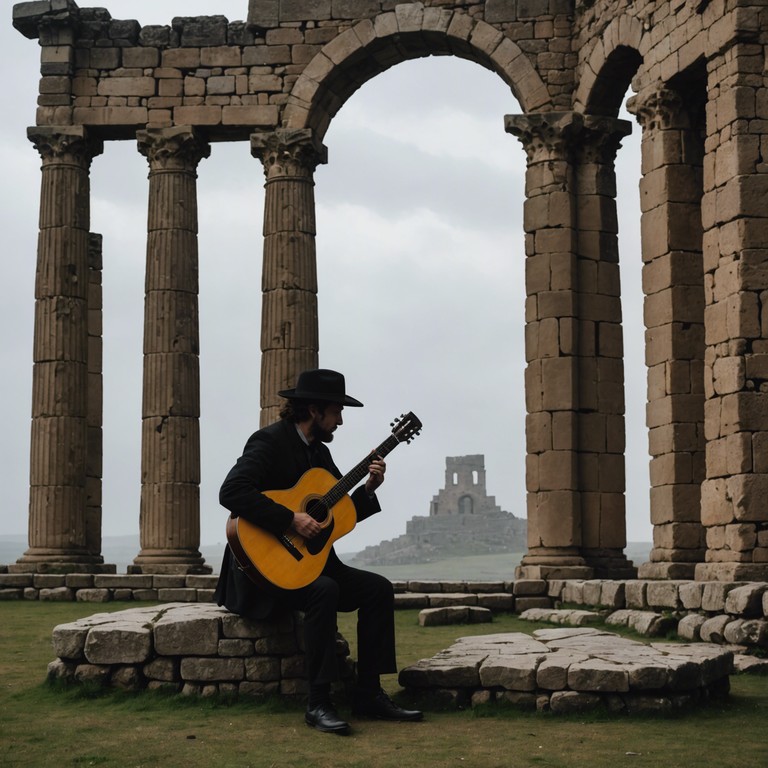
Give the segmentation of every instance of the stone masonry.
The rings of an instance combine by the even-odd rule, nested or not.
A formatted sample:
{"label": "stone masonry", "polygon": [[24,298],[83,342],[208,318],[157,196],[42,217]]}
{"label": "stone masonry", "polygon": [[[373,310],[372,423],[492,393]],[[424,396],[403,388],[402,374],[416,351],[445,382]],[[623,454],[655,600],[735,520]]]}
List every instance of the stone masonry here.
{"label": "stone masonry", "polygon": [[525,208],[528,549],[517,575],[527,579],[627,578],[636,572],[625,556],[624,384],[614,159],[632,125],[616,118],[628,90],[642,136],[642,248],[648,378],[647,415],[653,551],[638,573],[643,578],[734,582],[768,580],[768,294],[768,230],[764,203],[768,189],[768,90],[766,86],[767,0],[591,0],[312,0],[251,0],[245,22],[217,16],[175,18],[165,27],[112,18],[106,8],[81,8],[72,0],[39,0],[14,5],[13,26],[41,45],[39,107],[28,137],[42,157],[40,226],[36,291],[28,549],[11,571],[108,572],[99,552],[100,414],[99,345],[87,318],[98,319],[98,288],[89,291],[89,171],[107,141],[133,140],[149,165],[142,469],[141,548],[131,569],[141,573],[205,573],[199,550],[199,412],[196,209],[196,168],[218,141],[240,141],[265,170],[261,404],[264,423],[276,417],[276,392],[292,384],[298,371],[319,363],[313,173],[328,157],[322,140],[335,114],[361,84],[404,60],[431,55],[456,55],[487,68],[508,84],[522,114],[498,116],[527,159]]}

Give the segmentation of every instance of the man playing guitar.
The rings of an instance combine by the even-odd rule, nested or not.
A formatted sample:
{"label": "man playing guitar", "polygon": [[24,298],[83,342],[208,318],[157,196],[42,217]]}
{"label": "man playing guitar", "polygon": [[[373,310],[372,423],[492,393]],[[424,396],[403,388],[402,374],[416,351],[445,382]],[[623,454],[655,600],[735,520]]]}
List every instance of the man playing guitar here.
{"label": "man playing guitar", "polygon": [[[346,394],[344,375],[324,368],[300,373],[295,388],[277,393],[287,401],[280,413],[280,420],[254,433],[221,487],[220,502],[230,513],[228,539],[214,600],[234,612],[252,619],[265,619],[277,609],[304,611],[306,673],[310,687],[305,721],[322,732],[348,734],[351,726],[338,715],[330,696],[331,684],[340,678],[336,648],[336,612],[358,611],[358,678],[353,700],[352,714],[386,720],[413,721],[422,719],[421,711],[404,709],[395,704],[380,687],[380,674],[396,673],[394,625],[394,595],[391,583],[383,576],[347,566],[337,557],[332,542],[360,521],[381,510],[374,491],[383,483],[386,467],[383,456],[390,448],[387,442],[358,465],[368,477],[342,502],[334,519],[334,501],[314,506],[286,505],[293,496],[269,491],[301,488],[301,482],[333,482],[342,477],[326,444],[333,440],[336,429],[343,424],[343,407],[362,407],[362,403]],[[295,565],[297,574],[306,566],[308,583],[286,571]],[[341,514],[345,504],[349,509],[347,521]],[[357,475],[350,473],[344,480],[358,481]],[[279,559],[287,564],[270,568]],[[324,485],[318,493],[329,491]]]}

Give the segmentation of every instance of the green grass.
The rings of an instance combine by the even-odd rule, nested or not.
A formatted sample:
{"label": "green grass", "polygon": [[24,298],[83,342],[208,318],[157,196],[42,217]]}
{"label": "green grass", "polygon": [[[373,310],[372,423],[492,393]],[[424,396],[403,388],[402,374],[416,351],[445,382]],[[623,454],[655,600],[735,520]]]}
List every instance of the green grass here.
{"label": "green grass", "polygon": [[[109,604],[10,602],[0,605],[0,765],[9,767],[70,766],[224,768],[354,767],[367,768],[398,768],[411,765],[498,768],[568,767],[613,768],[618,765],[695,768],[764,768],[768,763],[765,728],[768,711],[768,677],[734,676],[729,699],[669,718],[614,716],[605,714],[559,717],[500,708],[453,712],[428,712],[424,723],[399,724],[353,721],[354,734],[345,738],[317,733],[303,725],[303,707],[276,701],[261,703],[162,695],[56,689],[44,683],[47,663],[52,660],[51,633],[54,625],[105,610],[119,610],[136,604]],[[399,662],[401,667],[450,645],[457,636],[503,631],[532,631],[534,625],[506,615],[489,625],[419,628],[416,611],[397,612]],[[354,647],[354,616],[341,615],[340,629]],[[398,691],[395,675],[384,681],[391,694]]]}

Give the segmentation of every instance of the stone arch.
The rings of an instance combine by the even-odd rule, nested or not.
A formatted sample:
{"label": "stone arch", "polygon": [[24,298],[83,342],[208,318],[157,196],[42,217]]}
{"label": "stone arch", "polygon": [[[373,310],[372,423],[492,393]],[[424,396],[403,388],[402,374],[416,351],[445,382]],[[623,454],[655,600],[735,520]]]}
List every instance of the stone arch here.
{"label": "stone arch", "polygon": [[635,16],[621,15],[610,22],[601,36],[597,37],[591,53],[582,66],[573,102],[575,111],[584,113],[616,116],[630,81],[642,63],[643,56],[648,47],[642,23]]}
{"label": "stone arch", "polygon": [[465,13],[433,9],[431,13],[422,9],[423,13],[406,15],[393,11],[359,22],[329,42],[308,64],[291,89],[282,118],[283,127],[290,130],[311,128],[320,142],[333,117],[350,96],[367,81],[399,62],[429,55],[445,55],[449,53],[475,62],[500,75],[525,112],[551,107],[549,93],[542,79],[520,47],[497,29],[483,21],[474,20]]}

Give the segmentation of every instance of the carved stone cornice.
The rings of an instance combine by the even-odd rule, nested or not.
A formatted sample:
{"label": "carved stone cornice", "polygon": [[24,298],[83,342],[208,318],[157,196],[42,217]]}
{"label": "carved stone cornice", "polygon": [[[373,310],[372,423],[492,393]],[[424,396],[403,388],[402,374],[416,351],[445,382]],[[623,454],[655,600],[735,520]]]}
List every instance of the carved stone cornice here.
{"label": "carved stone cornice", "polygon": [[93,158],[103,153],[103,140],[89,137],[87,130],[84,126],[34,126],[27,129],[28,138],[39,152],[44,164],[71,164],[83,168],[88,169]]}
{"label": "carved stone cornice", "polygon": [[683,96],[679,91],[670,88],[661,82],[657,82],[641,91],[627,101],[627,110],[634,115],[644,131],[655,130],[684,129],[690,127],[690,121]]}
{"label": "carved stone cornice", "polygon": [[148,159],[151,170],[182,171],[195,171],[201,159],[209,157],[211,151],[209,142],[203,138],[195,128],[187,126],[178,126],[165,128],[151,128],[137,132],[138,151]]}
{"label": "carved stone cornice", "polygon": [[284,177],[310,177],[318,165],[327,163],[327,148],[316,138],[312,129],[278,129],[272,132],[255,133],[251,135],[251,154],[262,161],[266,180]]}

